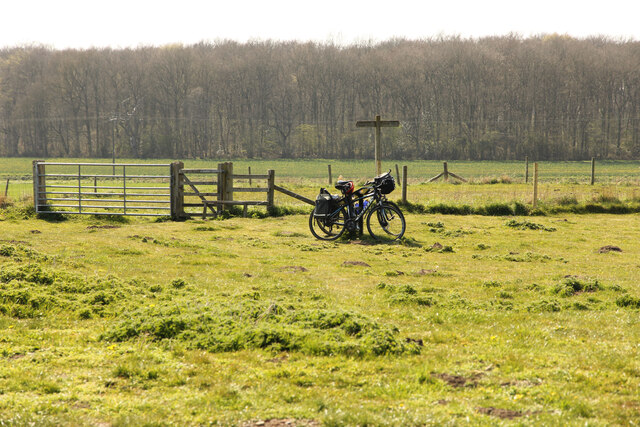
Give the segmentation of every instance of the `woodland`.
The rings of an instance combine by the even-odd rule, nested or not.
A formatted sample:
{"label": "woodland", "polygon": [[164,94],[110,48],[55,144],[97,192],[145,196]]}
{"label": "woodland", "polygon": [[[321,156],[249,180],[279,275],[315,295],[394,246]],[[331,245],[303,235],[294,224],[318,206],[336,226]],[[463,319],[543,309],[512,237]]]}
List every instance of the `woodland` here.
{"label": "woodland", "polygon": [[230,41],[118,49],[55,50],[45,46],[20,46],[0,48],[0,157],[166,158],[326,158],[365,159],[373,156],[371,131],[354,127],[357,120],[371,120],[377,115],[402,122],[400,127],[383,131],[383,155],[396,159],[507,160],[529,157],[537,160],[632,159],[640,157],[640,41],[594,37],[581,39],[555,34],[524,38],[514,35],[476,39],[445,37],[420,40],[395,39],[380,43],[365,42],[344,46],[331,43],[260,41],[241,43]]}

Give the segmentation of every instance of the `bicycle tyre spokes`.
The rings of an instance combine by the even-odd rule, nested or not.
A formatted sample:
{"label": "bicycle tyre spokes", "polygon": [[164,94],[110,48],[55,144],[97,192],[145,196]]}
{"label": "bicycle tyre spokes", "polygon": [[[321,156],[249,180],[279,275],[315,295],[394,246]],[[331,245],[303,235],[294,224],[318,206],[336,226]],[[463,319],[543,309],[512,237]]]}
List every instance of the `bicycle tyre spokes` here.
{"label": "bicycle tyre spokes", "polygon": [[373,208],[367,217],[367,227],[370,234],[374,239],[381,241],[393,241],[401,238],[406,230],[406,224],[405,219],[400,209],[393,205],[382,203]]}
{"label": "bicycle tyre spokes", "polygon": [[345,232],[346,213],[344,207],[329,216],[315,216],[315,207],[311,214],[309,220],[309,226],[310,230],[315,237],[321,240],[334,240],[340,237]]}

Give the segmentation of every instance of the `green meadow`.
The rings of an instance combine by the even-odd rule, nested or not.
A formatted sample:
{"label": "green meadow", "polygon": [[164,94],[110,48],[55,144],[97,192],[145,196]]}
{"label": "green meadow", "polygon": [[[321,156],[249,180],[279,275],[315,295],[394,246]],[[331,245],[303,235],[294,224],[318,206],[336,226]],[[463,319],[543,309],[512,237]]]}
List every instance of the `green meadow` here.
{"label": "green meadow", "polygon": [[[468,183],[461,183],[452,178],[449,184],[440,180],[429,184],[428,180],[443,171],[442,161],[385,161],[382,170],[391,170],[395,177],[396,164],[401,174],[404,164],[408,169],[407,201],[427,205],[441,204],[479,206],[494,203],[531,203],[533,199],[533,163],[529,162],[529,182],[525,184],[525,163],[516,161],[508,162],[487,161],[483,162],[459,161],[449,162],[449,170],[467,179]],[[596,166],[596,184],[590,186],[591,162],[540,162],[539,167],[539,199],[542,204],[553,205],[570,205],[604,200],[632,203],[640,201],[640,161],[597,161]],[[275,170],[275,183],[313,199],[321,186],[334,190],[328,181],[328,165],[332,166],[332,178],[334,182],[340,176],[363,184],[375,174],[372,160],[317,160],[234,160],[234,173],[246,174],[250,167],[253,174],[264,174],[270,169]],[[32,196],[32,158],[0,158],[0,198],[8,188],[8,196],[15,200],[29,200]],[[185,168],[215,168],[220,160],[184,160]],[[93,162],[106,163],[100,173],[111,173],[108,159],[47,159],[52,162]],[[168,175],[169,171],[162,168],[150,167],[139,168],[127,167],[128,173],[143,173]],[[298,201],[276,192],[276,204],[282,206],[303,206]],[[172,160],[164,159],[141,160],[136,159],[116,159],[123,163],[169,164]],[[77,173],[77,166],[50,166],[46,173]],[[401,189],[399,185],[392,198],[401,199]],[[109,181],[98,181],[98,185],[109,185]],[[161,179],[156,185],[165,185]],[[253,185],[265,185],[258,182]]]}
{"label": "green meadow", "polygon": [[562,215],[535,217],[408,215],[406,240],[394,245],[377,245],[365,238],[326,243],[311,238],[305,214],[280,217],[173,222],[133,219],[123,222],[97,218],[37,219],[27,209],[13,206],[0,213],[0,419],[4,425],[260,425],[259,421],[293,419],[300,425],[415,425],[523,423],[544,425],[629,424],[637,420],[640,403],[640,353],[639,215]]}
{"label": "green meadow", "polygon": [[[532,185],[523,183],[523,162],[450,163],[450,171],[471,179],[471,183],[425,183],[442,168],[439,162],[409,162],[409,171],[425,169],[409,180],[405,238],[394,244],[377,244],[365,235],[327,243],[314,239],[308,229],[308,206],[279,194],[275,204],[289,209],[287,216],[267,216],[257,207],[253,218],[229,217],[174,222],[160,219],[35,215],[30,198],[30,159],[0,159],[0,175],[10,178],[9,197],[0,200],[0,425],[85,425],[108,426],[169,425],[369,425],[634,425],[640,410],[640,226],[637,163],[611,162],[607,178],[588,186],[590,163],[541,164],[541,170],[556,171],[540,183],[540,209],[532,209]],[[372,162],[317,161],[234,162],[235,171],[276,169],[276,183],[312,198],[327,182],[326,165],[331,162],[334,174],[365,181]],[[187,168],[211,164],[188,161]],[[401,187],[390,198],[400,199]]]}

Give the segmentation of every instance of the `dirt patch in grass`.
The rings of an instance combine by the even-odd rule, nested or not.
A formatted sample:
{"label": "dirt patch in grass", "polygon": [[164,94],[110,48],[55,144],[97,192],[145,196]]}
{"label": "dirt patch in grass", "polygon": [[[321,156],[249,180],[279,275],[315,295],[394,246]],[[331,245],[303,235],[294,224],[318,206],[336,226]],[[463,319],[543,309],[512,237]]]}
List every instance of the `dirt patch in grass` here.
{"label": "dirt patch in grass", "polygon": [[622,249],[617,246],[609,245],[607,245],[602,247],[597,251],[600,253],[619,252],[623,252]]}
{"label": "dirt patch in grass", "polygon": [[110,225],[106,224],[108,225],[95,225],[87,226],[86,228],[87,230],[100,229],[114,229],[121,228],[121,226],[117,225]]}
{"label": "dirt patch in grass", "polygon": [[444,246],[438,242],[436,242],[431,246],[427,248],[425,248],[425,251],[430,252],[446,253],[449,252],[451,253],[454,252],[453,246],[445,245]]}
{"label": "dirt patch in grass", "polygon": [[283,266],[285,267],[281,267],[280,270],[287,272],[293,273],[306,272],[308,271],[308,269],[302,266]]}
{"label": "dirt patch in grass", "polygon": [[242,427],[288,427],[292,426],[299,427],[314,427],[322,425],[319,421],[312,420],[296,419],[290,418],[288,419],[273,419],[253,421],[249,421],[241,424]]}
{"label": "dirt patch in grass", "polygon": [[476,373],[466,377],[461,375],[454,375],[445,373],[441,373],[431,372],[432,377],[439,379],[443,381],[449,385],[455,388],[460,388],[467,387],[472,388],[478,386],[478,380],[482,375],[482,373]]}
{"label": "dirt patch in grass", "polygon": [[344,261],[342,265],[345,266],[354,266],[371,267],[370,265],[365,262],[361,261]]}
{"label": "dirt patch in grass", "polygon": [[512,419],[516,418],[521,417],[528,414],[527,412],[491,407],[479,407],[475,409],[478,413],[492,416],[497,417],[503,419]]}

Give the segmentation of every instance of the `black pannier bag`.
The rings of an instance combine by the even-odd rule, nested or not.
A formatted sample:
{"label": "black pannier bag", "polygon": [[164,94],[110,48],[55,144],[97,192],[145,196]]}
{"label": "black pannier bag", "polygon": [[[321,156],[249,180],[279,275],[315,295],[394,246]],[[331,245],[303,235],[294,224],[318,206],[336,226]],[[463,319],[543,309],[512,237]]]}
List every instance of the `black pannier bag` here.
{"label": "black pannier bag", "polygon": [[339,196],[332,196],[328,191],[323,188],[320,192],[316,199],[315,203],[315,207],[314,216],[319,217],[325,217],[333,213],[337,208]]}
{"label": "black pannier bag", "polygon": [[387,173],[379,176],[374,179],[375,184],[380,190],[382,194],[388,194],[392,192],[395,188],[395,180],[391,174]]}

